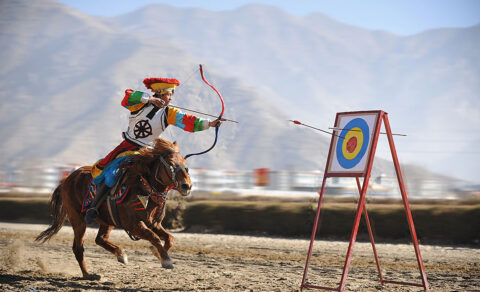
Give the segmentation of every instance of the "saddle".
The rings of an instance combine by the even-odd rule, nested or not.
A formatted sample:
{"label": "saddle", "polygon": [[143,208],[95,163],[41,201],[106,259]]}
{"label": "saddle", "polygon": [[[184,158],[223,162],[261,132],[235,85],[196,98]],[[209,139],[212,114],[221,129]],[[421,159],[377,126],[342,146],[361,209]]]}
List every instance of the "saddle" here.
{"label": "saddle", "polygon": [[[116,188],[112,188],[106,195],[107,199],[111,199],[113,201],[117,204],[122,203],[128,193],[129,189],[129,187],[125,185],[121,185],[121,186]],[[87,211],[89,208],[96,194],[97,186],[93,181],[93,179],[89,182],[89,186],[84,199],[81,212],[83,213]]]}
{"label": "saddle", "polygon": [[[123,202],[130,190],[129,186],[125,184],[125,173],[127,172],[127,168],[119,168],[115,171],[117,172],[115,185],[113,186],[105,196],[104,202],[100,203],[106,203],[107,205],[110,217],[116,227],[120,227],[120,222],[118,214],[117,205]],[[159,205],[166,201],[166,198],[168,190],[164,193],[158,192],[153,188],[150,185],[146,179],[140,176],[141,185],[143,190],[143,194],[137,194],[137,201],[130,206],[136,211],[146,210],[150,200]],[[97,185],[92,177],[82,205],[82,213],[88,210],[96,194]],[[165,208],[165,204],[163,204],[163,208]]]}

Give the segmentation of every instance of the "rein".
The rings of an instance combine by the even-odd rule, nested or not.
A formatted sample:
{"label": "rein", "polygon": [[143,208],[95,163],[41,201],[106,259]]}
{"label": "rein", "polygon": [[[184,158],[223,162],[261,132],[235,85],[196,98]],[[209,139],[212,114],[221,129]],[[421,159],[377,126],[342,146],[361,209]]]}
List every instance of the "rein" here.
{"label": "rein", "polygon": [[164,167],[170,171],[169,180],[170,178],[171,185],[166,185],[158,176],[160,168],[160,165],[157,166],[155,173],[155,180],[162,185],[167,186],[165,191],[161,192],[156,189],[151,185],[148,182],[143,176],[140,176],[140,181],[144,190],[148,195],[155,203],[160,204],[166,201],[167,193],[172,189],[178,186],[177,176],[178,172],[184,169],[188,172],[188,168],[184,165],[174,166],[166,161],[165,157],[173,153],[179,153],[175,150],[172,150],[165,153],[154,155],[158,156]]}
{"label": "rein", "polygon": [[159,205],[164,202],[166,201],[168,191],[174,188],[173,184],[167,188],[165,192],[161,192],[157,191],[154,187],[150,185],[146,179],[142,176],[140,176],[140,180],[142,184],[142,186],[144,190],[153,201]]}

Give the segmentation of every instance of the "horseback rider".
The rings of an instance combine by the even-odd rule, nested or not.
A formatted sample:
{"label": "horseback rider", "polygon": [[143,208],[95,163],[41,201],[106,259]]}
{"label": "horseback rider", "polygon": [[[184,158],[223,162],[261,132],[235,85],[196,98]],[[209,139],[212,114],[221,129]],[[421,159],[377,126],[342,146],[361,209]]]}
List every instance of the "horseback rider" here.
{"label": "horseback rider", "polygon": [[106,179],[103,171],[111,161],[122,161],[121,157],[136,154],[139,149],[144,146],[149,146],[170,124],[189,132],[195,132],[205,130],[211,127],[217,127],[221,125],[221,120],[216,120],[212,121],[181,112],[179,109],[168,105],[173,97],[175,87],[180,85],[179,81],[175,79],[159,78],[147,78],[143,80],[144,85],[154,93],[153,96],[145,92],[135,91],[131,89],[127,89],[121,104],[130,111],[129,125],[126,131],[122,133],[124,140],[112,151],[108,155],[96,162],[92,168],[92,173],[93,181],[97,187],[95,197],[86,213],[85,218],[86,223],[90,224],[94,218],[98,215],[98,206],[109,189],[115,185],[113,181]]}

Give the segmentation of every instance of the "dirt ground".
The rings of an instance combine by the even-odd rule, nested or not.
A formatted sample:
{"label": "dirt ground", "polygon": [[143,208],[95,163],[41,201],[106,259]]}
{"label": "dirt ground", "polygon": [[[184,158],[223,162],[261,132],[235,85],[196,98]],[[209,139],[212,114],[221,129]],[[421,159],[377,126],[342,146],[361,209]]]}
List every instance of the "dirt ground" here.
{"label": "dirt ground", "polygon": [[[0,291],[78,291],[91,290],[138,291],[298,291],[301,283],[309,240],[235,235],[219,235],[196,233],[174,232],[175,244],[170,253],[175,265],[173,270],[162,269],[160,262],[151,254],[148,243],[144,241],[132,242],[122,230],[114,231],[111,237],[112,241],[122,246],[129,256],[129,263],[125,265],[117,262],[116,257],[94,244],[96,228],[88,228],[85,248],[86,260],[89,271],[103,276],[99,281],[81,280],[81,273],[71,249],[73,232],[67,225],[50,241],[44,244],[33,242],[34,237],[47,225],[0,223]],[[431,291],[478,291],[480,287],[480,250],[475,248],[444,246],[420,246]],[[319,286],[338,287],[348,243],[337,241],[316,241],[308,275],[308,283]],[[370,243],[356,243],[345,291],[423,291],[418,287],[389,284],[381,287]],[[384,279],[391,280],[421,283],[413,247],[405,244],[377,244]]]}

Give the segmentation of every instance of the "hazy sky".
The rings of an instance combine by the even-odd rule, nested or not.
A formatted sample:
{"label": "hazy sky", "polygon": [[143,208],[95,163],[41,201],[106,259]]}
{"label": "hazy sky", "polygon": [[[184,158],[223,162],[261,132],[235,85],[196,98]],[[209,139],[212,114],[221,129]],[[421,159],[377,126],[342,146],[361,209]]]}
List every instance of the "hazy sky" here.
{"label": "hazy sky", "polygon": [[91,15],[112,16],[123,14],[152,3],[162,3],[180,7],[198,7],[214,11],[234,9],[249,3],[260,3],[279,7],[295,15],[303,16],[311,13],[320,12],[336,20],[364,28],[386,30],[399,35],[409,35],[433,28],[454,27],[466,27],[480,24],[480,0],[364,0],[360,1],[350,0],[293,0],[289,1],[283,0],[259,0],[255,1],[237,0],[140,0],[58,0],[62,3]]}
{"label": "hazy sky", "polygon": [[[196,7],[214,11],[231,10],[252,3],[264,4],[278,7],[294,15],[303,16],[313,13],[321,13],[341,22],[367,29],[389,31],[398,35],[411,35],[430,29],[450,27],[467,27],[480,24],[480,0],[327,0],[293,0],[289,1],[275,0],[175,0],[56,0],[89,15],[102,16],[114,16],[124,14],[154,3],[161,3],[184,8],[191,8]],[[408,134],[408,138],[397,142],[397,151],[401,151],[403,160],[412,163],[421,164],[432,170],[451,175],[479,182],[478,167],[480,156],[477,148],[464,145],[477,145],[479,140],[478,127],[466,126],[447,131],[443,128],[436,132],[436,122],[439,115],[433,115],[425,118],[426,124],[402,130],[400,133]],[[386,143],[376,151],[384,158],[389,159],[390,151]],[[453,132],[458,133],[454,141],[451,136]],[[443,110],[444,105],[438,103],[438,109]],[[441,133],[431,139],[432,134]],[[429,113],[437,112],[429,109]],[[424,131],[430,134],[425,136]]]}

